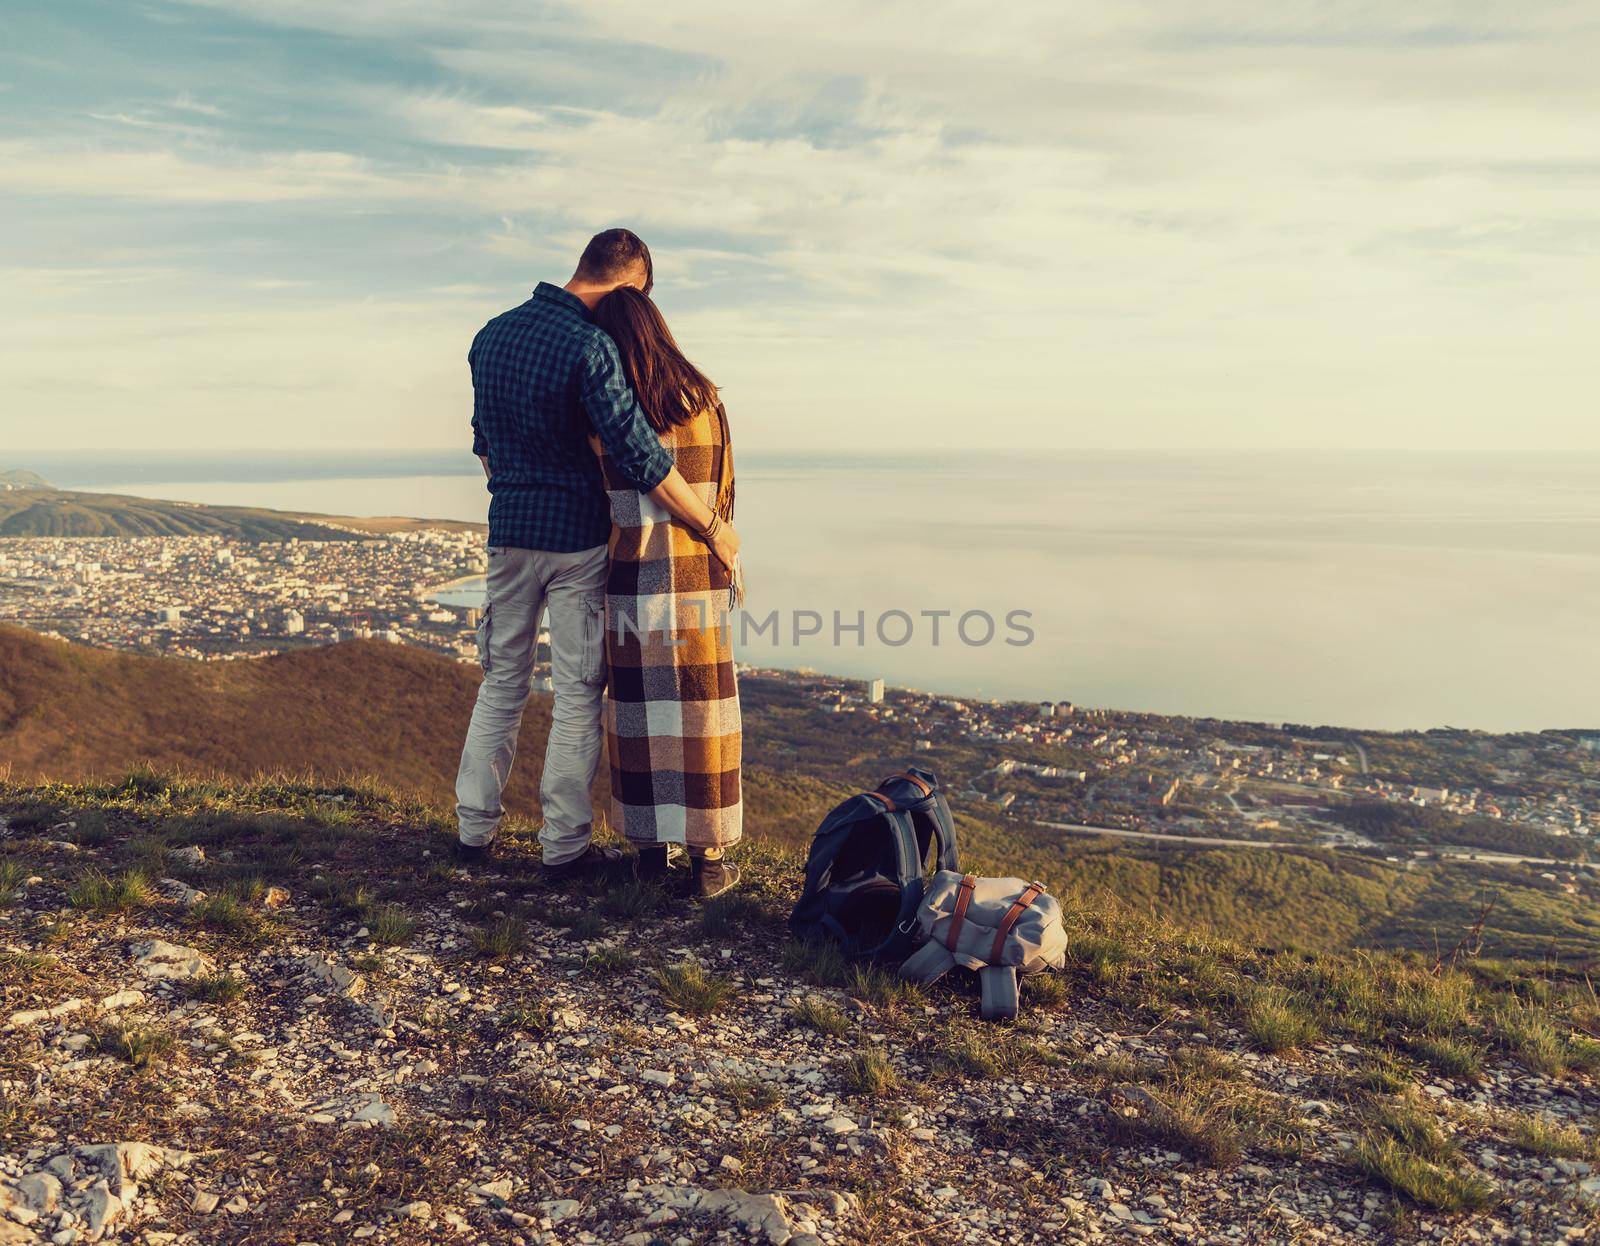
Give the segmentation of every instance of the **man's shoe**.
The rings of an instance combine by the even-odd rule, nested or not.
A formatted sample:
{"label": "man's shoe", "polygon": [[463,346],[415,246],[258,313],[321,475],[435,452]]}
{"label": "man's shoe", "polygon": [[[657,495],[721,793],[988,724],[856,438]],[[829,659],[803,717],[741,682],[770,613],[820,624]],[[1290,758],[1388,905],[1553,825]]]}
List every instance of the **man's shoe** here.
{"label": "man's shoe", "polygon": [[546,864],[541,866],[541,878],[548,883],[563,883],[586,876],[622,860],[623,854],[617,849],[590,844],[582,854],[570,861],[553,866]]}
{"label": "man's shoe", "polygon": [[492,857],[493,840],[480,844],[466,844],[458,839],[453,845],[453,854],[458,864],[464,866],[480,865]]}
{"label": "man's shoe", "polygon": [[694,893],[697,899],[704,901],[712,899],[727,892],[737,885],[741,875],[739,869],[723,858],[709,859],[697,856],[692,858],[694,884]]}

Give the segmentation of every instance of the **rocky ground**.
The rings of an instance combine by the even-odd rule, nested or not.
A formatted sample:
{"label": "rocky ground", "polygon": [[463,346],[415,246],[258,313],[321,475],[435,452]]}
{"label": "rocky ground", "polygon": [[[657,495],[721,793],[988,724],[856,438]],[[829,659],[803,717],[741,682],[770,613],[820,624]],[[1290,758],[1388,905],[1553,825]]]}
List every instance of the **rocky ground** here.
{"label": "rocky ground", "polygon": [[0,1241],[662,1243],[1026,1243],[1139,1240],[1194,1243],[1600,1240],[1596,1060],[1581,985],[1484,968],[1265,955],[1089,917],[1075,917],[1070,968],[1031,990],[1018,1025],[986,1026],[963,985],[919,991],[783,937],[794,863],[749,848],[749,885],[707,908],[617,877],[575,893],[545,890],[524,838],[497,864],[468,874],[454,868],[436,815],[368,793],[271,785],[236,793],[145,779],[97,790],[0,788],[0,1146]]}

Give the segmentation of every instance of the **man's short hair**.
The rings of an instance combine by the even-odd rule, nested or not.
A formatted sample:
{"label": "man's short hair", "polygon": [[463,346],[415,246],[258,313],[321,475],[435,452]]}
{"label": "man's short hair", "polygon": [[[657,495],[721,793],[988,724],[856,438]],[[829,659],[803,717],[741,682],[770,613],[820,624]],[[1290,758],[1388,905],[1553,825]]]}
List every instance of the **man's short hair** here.
{"label": "man's short hair", "polygon": [[589,241],[580,258],[575,276],[594,284],[619,281],[642,267],[644,274],[643,292],[649,295],[653,282],[653,265],[648,246],[635,234],[626,228],[615,228],[598,233]]}

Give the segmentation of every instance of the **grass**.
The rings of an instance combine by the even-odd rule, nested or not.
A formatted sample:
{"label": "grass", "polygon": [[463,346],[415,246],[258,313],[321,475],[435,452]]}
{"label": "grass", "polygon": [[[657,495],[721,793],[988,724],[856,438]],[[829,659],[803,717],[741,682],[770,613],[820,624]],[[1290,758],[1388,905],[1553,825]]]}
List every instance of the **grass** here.
{"label": "grass", "polygon": [[242,939],[262,932],[264,924],[261,914],[249,907],[248,902],[231,888],[208,895],[189,910],[189,920],[200,927]]}
{"label": "grass", "polygon": [[472,931],[470,937],[479,954],[486,958],[496,960],[510,958],[525,947],[527,933],[525,923],[517,917],[501,916]]}
{"label": "grass", "polygon": [[927,997],[921,986],[875,965],[855,965],[849,973],[846,988],[852,997],[889,1012],[894,1012],[913,1005],[925,1003]]}
{"label": "grass", "polygon": [[8,859],[0,861],[0,905],[10,904],[16,891],[26,879],[28,872],[16,861]]}
{"label": "grass", "polygon": [[1436,1071],[1446,1076],[1462,1080],[1477,1080],[1483,1074],[1483,1054],[1480,1048],[1469,1041],[1454,1038],[1424,1035],[1411,1039],[1407,1045],[1412,1055]]}
{"label": "grass", "polygon": [[690,1015],[703,1016],[716,1012],[733,992],[733,983],[706,970],[700,962],[690,959],[658,971],[658,983],[663,997],[679,1011]]}
{"label": "grass", "polygon": [[400,904],[384,904],[372,910],[367,919],[367,927],[370,940],[382,946],[399,946],[409,942],[415,932],[417,924]]}
{"label": "grass", "polygon": [[1484,1177],[1460,1164],[1460,1147],[1439,1122],[1409,1095],[1375,1103],[1367,1114],[1365,1134],[1353,1152],[1354,1163],[1364,1175],[1420,1206],[1448,1213],[1478,1210],[1491,1206],[1495,1197],[1494,1188]]}
{"label": "grass", "polygon": [[1368,1118],[1369,1125],[1385,1132],[1409,1150],[1432,1162],[1440,1163],[1454,1160],[1459,1154],[1459,1146],[1444,1130],[1438,1120],[1419,1108],[1415,1101],[1402,1097],[1390,1102],[1380,1103],[1374,1107]]}
{"label": "grass", "polygon": [[719,896],[705,903],[701,908],[699,916],[700,934],[709,939],[723,939],[761,927],[769,920],[769,914],[765,906],[755,897],[738,891]]}
{"label": "grass", "polygon": [[636,965],[637,959],[633,952],[621,946],[612,945],[595,949],[584,959],[584,968],[587,972],[600,976],[612,976],[626,971]]}
{"label": "grass", "polygon": [[1019,984],[1023,1007],[1034,1006],[1055,1009],[1065,1006],[1070,998],[1070,994],[1067,982],[1060,974],[1045,972],[1022,977]]}
{"label": "grass", "polygon": [[181,989],[186,998],[208,1003],[224,1004],[233,1002],[243,994],[246,985],[243,979],[231,974],[224,973],[197,976],[182,983]]}
{"label": "grass", "polygon": [[1541,1113],[1504,1111],[1493,1115],[1491,1122],[1495,1132],[1509,1144],[1529,1153],[1546,1157],[1595,1160],[1600,1159],[1600,1137],[1586,1135],[1573,1125],[1562,1124]]}
{"label": "grass", "polygon": [[104,1054],[114,1056],[140,1071],[152,1069],[162,1062],[176,1047],[176,1040],[170,1032],[157,1026],[112,1021],[101,1026],[94,1035],[97,1050]]}
{"label": "grass", "polygon": [[805,995],[791,1006],[791,1015],[798,1023],[826,1036],[841,1037],[849,1031],[850,1023],[844,1012],[826,999],[813,995]]}
{"label": "grass", "polygon": [[1410,1149],[1396,1138],[1379,1135],[1370,1135],[1355,1146],[1354,1157],[1357,1168],[1370,1179],[1421,1206],[1448,1213],[1482,1210],[1493,1204],[1495,1196],[1493,1187],[1479,1174],[1441,1165]]}
{"label": "grass", "polygon": [[729,1078],[717,1084],[717,1093],[728,1099],[743,1112],[759,1112],[771,1110],[783,1101],[783,1090],[775,1083],[754,1077]]}
{"label": "grass", "polygon": [[537,1001],[514,1006],[499,1016],[499,1023],[505,1030],[521,1032],[536,1037],[543,1036],[551,1032],[554,1024],[554,1011],[551,1005],[542,1001]]}
{"label": "grass", "polygon": [[605,932],[605,922],[598,914],[590,910],[536,904],[529,907],[530,914],[542,923],[555,929],[564,929],[570,937],[578,941],[586,941],[597,937]]}
{"label": "grass", "polygon": [[141,871],[132,869],[114,877],[99,870],[90,870],[78,878],[67,890],[67,900],[73,908],[107,914],[126,913],[143,906],[150,901],[151,891],[148,875]]}
{"label": "grass", "polygon": [[780,954],[780,964],[786,974],[803,977],[817,986],[841,986],[849,979],[850,965],[837,944],[819,941],[790,941],[783,945]]}
{"label": "grass", "polygon": [[899,1086],[899,1076],[886,1052],[880,1047],[865,1047],[852,1054],[841,1067],[841,1079],[848,1092],[863,1097],[876,1097],[887,1093]]}
{"label": "grass", "polygon": [[1283,990],[1269,989],[1259,993],[1248,1002],[1245,1017],[1245,1030],[1253,1045],[1270,1053],[1284,1053],[1307,1046],[1322,1036],[1322,1028],[1317,1019],[1292,1002]]}

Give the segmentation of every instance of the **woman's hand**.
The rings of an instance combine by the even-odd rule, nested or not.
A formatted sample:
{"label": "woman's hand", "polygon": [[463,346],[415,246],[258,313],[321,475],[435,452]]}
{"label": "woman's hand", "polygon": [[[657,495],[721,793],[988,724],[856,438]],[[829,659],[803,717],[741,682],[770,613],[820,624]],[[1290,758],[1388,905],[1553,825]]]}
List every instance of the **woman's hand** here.
{"label": "woman's hand", "polygon": [[740,549],[740,537],[731,522],[722,522],[713,536],[706,539],[713,553],[723,565],[731,570],[734,566]]}

